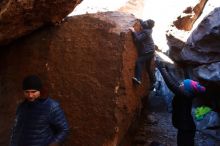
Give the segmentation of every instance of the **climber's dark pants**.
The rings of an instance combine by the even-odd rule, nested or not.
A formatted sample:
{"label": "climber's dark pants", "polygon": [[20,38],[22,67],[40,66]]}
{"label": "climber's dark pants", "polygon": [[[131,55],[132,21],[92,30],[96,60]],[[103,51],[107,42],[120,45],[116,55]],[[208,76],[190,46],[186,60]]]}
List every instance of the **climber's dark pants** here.
{"label": "climber's dark pants", "polygon": [[154,52],[149,52],[151,53],[147,53],[141,56],[139,56],[136,62],[135,69],[135,78],[136,78],[140,81],[141,81],[141,77],[142,71],[144,69],[142,69],[145,64],[146,69],[150,79],[150,83],[152,84],[154,83],[156,79],[155,76],[154,71],[151,67],[151,63],[153,58],[154,58]]}
{"label": "climber's dark pants", "polygon": [[180,146],[194,146],[194,140],[195,134],[195,130],[185,131],[187,130],[178,130],[177,137],[177,145]]}

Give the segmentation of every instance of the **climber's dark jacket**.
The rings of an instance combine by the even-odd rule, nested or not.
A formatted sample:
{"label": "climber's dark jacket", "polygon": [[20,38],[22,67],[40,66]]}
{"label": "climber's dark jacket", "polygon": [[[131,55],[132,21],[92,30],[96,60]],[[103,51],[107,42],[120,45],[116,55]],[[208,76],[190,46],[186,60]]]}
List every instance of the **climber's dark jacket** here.
{"label": "climber's dark jacket", "polygon": [[155,48],[155,46],[152,36],[152,29],[146,28],[141,31],[139,32],[132,32],[133,37],[136,45],[138,49],[138,52],[139,56],[145,55],[147,53],[154,52]]}
{"label": "climber's dark jacket", "polygon": [[65,117],[63,110],[60,108],[59,103],[54,100],[50,98],[45,98],[47,99],[37,99],[36,101],[32,102],[25,101],[20,104],[17,109],[15,123],[12,131],[11,142],[10,146],[47,146],[52,143],[61,143],[67,135],[67,134],[69,130],[66,118]]}
{"label": "climber's dark jacket", "polygon": [[172,114],[172,122],[175,128],[176,128],[180,130],[195,130],[195,126],[192,115],[191,116],[192,101],[194,97],[180,89],[180,84],[174,79],[171,76],[168,72],[164,64],[156,60],[156,64],[161,73],[162,77],[163,75],[164,80],[169,88],[175,95],[172,102],[173,109]]}

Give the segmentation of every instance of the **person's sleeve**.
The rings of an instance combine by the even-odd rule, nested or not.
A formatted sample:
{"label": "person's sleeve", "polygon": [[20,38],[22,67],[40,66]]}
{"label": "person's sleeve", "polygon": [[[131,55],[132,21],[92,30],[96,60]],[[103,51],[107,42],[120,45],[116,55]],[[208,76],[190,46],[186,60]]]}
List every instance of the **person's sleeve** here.
{"label": "person's sleeve", "polygon": [[20,110],[20,104],[16,110],[16,113],[13,125],[11,129],[10,145],[10,146],[14,146],[18,145],[16,144],[18,139],[16,138],[18,138],[17,134],[17,130],[18,126],[17,125],[18,121],[18,117]]}
{"label": "person's sleeve", "polygon": [[163,76],[163,78],[165,82],[168,87],[174,94],[178,95],[182,95],[188,98],[193,98],[186,92],[182,91],[179,87],[180,84],[177,82],[176,81],[176,80],[172,78],[170,74],[168,72],[164,64],[161,62],[157,60],[155,61],[156,65],[160,71],[162,76]]}
{"label": "person's sleeve", "polygon": [[137,42],[141,42],[149,36],[151,35],[152,31],[147,29],[143,30],[145,31],[137,32],[132,32],[133,37],[136,43]]}
{"label": "person's sleeve", "polygon": [[50,117],[50,122],[51,126],[53,129],[55,133],[55,134],[51,142],[51,144],[55,144],[57,143],[59,144],[63,142],[67,136],[69,132],[69,128],[67,120],[65,116],[64,112],[59,105],[56,105],[54,108],[53,106]]}
{"label": "person's sleeve", "polygon": [[15,122],[16,124],[16,118],[14,121],[14,124],[11,131],[10,144],[10,146],[15,146],[15,133],[16,127]]}

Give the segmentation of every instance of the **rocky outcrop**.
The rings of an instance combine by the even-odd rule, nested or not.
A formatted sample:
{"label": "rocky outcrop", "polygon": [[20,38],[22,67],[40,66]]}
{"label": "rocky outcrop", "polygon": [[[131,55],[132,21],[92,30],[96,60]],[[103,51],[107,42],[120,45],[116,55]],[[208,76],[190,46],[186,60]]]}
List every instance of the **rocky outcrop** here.
{"label": "rocky outcrop", "polygon": [[194,23],[195,25],[193,30],[187,31],[179,30],[173,27],[169,30],[167,34],[168,44],[171,49],[169,53],[170,57],[176,61],[176,62],[180,62],[184,64],[184,68],[187,76],[186,77],[190,78],[204,81],[204,82],[209,89],[212,89],[213,96],[218,96],[219,92],[218,88],[220,87],[219,65],[220,57],[219,45],[220,37],[220,23],[219,19],[220,13],[220,8],[214,8],[218,2],[213,0],[213,1],[209,0],[204,8],[203,13],[199,19],[199,21]]}
{"label": "rocky outcrop", "polygon": [[[198,26],[191,34],[186,43],[189,48],[191,49],[183,49],[182,55],[184,60],[189,60],[190,62],[194,62],[199,64],[204,63],[206,64],[215,62],[220,61],[220,52],[219,47],[220,47],[219,43],[220,37],[220,23],[219,19],[220,13],[220,8],[216,8],[203,19],[203,20]],[[192,55],[189,55],[191,54],[196,54],[198,55],[193,55],[194,56],[192,59]]]}
{"label": "rocky outcrop", "polygon": [[[186,58],[182,57],[183,58],[179,57],[175,59],[184,60],[187,58],[189,58],[187,60],[193,56],[189,54],[195,54],[195,52],[189,51],[190,49],[194,48],[193,50],[198,52],[197,54],[199,57],[199,52],[214,52],[209,49],[210,48],[217,50],[215,44],[217,43],[209,42],[213,45],[210,45],[208,49],[207,45],[205,49],[204,46],[204,39],[206,42],[211,40],[209,39],[211,38],[207,38],[208,36],[206,35],[213,36],[212,33],[217,33],[218,29],[218,12],[216,12],[217,10],[214,12],[209,13],[209,16],[203,17],[203,19],[193,32],[180,30],[180,29],[184,29],[182,28],[178,29],[178,27],[174,27],[175,25],[173,26],[168,30],[166,35],[168,40],[168,45],[170,46],[171,50],[172,51],[176,51],[171,49],[173,48],[177,48],[177,53],[173,53],[176,54],[180,54],[181,50],[184,48],[183,54],[187,53],[188,54],[184,55]],[[197,59],[193,58],[199,62],[199,60],[204,62],[203,63],[207,62],[205,60]],[[203,44],[203,48],[201,51],[201,47]],[[190,36],[189,35],[188,37],[189,33],[191,33]],[[192,21],[191,24],[193,24]],[[194,44],[197,43],[197,45]],[[215,13],[217,14],[212,14]],[[182,22],[177,22],[180,23]],[[215,46],[214,48],[212,47]]]}
{"label": "rocky outcrop", "polygon": [[210,81],[220,82],[219,72],[220,72],[219,64],[220,60],[220,52],[219,47],[220,47],[219,43],[220,39],[220,23],[219,19],[220,13],[220,8],[215,8],[210,14],[206,16],[203,20],[198,26],[192,33],[186,42],[188,47],[183,49],[181,53],[181,56],[182,60],[186,61],[186,62],[191,64],[202,65],[201,67],[198,67],[194,70],[197,77]]}
{"label": "rocky outcrop", "polygon": [[190,31],[192,28],[194,23],[201,14],[202,11],[207,1],[208,0],[200,0],[198,1],[192,1],[193,4],[185,9],[181,15],[179,17],[178,15],[177,21],[176,19],[173,23],[177,29],[181,30]]}
{"label": "rocky outcrop", "polygon": [[168,53],[170,58],[177,62],[181,61],[180,56],[180,54],[182,50],[186,45],[184,40],[187,38],[185,38],[188,34],[188,32],[183,32],[185,31],[178,30],[174,27],[173,27],[167,32],[166,36],[167,40],[167,43],[169,47]]}
{"label": "rocky outcrop", "polygon": [[[178,30],[173,27],[167,32],[168,45],[170,46],[170,57],[177,61],[183,61],[188,63],[189,64],[203,64],[212,63],[220,60],[218,47],[219,35],[220,28],[218,19],[219,13],[219,8],[216,8],[216,9],[208,14],[199,24],[191,33],[189,37],[188,35],[190,31],[186,32]],[[175,53],[175,56],[171,55]]]}
{"label": "rocky outcrop", "polygon": [[171,58],[176,61],[181,61],[180,53],[182,49],[186,46],[186,41],[189,36],[190,32],[192,29],[193,25],[198,18],[201,14],[205,5],[207,2],[207,0],[194,0],[196,1],[191,1],[180,16],[177,17],[177,18],[170,27],[166,34],[166,36],[169,48],[169,53]]}
{"label": "rocky outcrop", "polygon": [[67,116],[71,129],[69,137],[65,145],[70,146],[113,146],[118,145],[136,116],[139,110],[141,96],[147,95],[148,81],[145,76],[142,85],[137,87],[133,86],[131,78],[133,76],[136,57],[136,49],[132,40],[132,36],[128,28],[134,25],[138,29],[139,26],[134,16],[116,12],[110,12],[106,13],[88,14],[69,18],[58,26],[44,28],[36,32],[13,43],[1,50],[0,55],[0,108],[0,117],[5,120],[0,120],[0,145],[7,145],[16,107],[23,98],[21,87],[23,77],[29,74],[38,74],[47,86],[51,97],[59,100]]}
{"label": "rocky outcrop", "polygon": [[194,69],[195,73],[196,73],[197,77],[207,80],[211,82],[214,82],[220,86],[220,62],[216,62],[218,63],[213,63],[209,65],[202,65]]}
{"label": "rocky outcrop", "polygon": [[0,1],[0,45],[4,45],[10,42],[15,39],[25,35],[48,23],[58,23],[72,11],[77,4],[81,2],[81,0],[3,0],[5,1]]}

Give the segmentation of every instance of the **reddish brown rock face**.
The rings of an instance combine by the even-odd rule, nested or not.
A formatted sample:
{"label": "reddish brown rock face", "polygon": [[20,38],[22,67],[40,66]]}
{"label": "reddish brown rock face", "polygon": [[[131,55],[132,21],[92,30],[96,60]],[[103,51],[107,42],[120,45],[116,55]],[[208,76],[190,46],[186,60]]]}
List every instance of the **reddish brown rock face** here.
{"label": "reddish brown rock face", "polygon": [[8,43],[15,39],[25,35],[48,23],[58,23],[65,17],[74,9],[77,4],[81,2],[81,0],[3,0],[5,1],[0,1],[0,45],[3,45]]}
{"label": "reddish brown rock face", "polygon": [[115,12],[116,13],[102,13],[72,17],[58,26],[50,28],[45,28],[12,44],[6,48],[1,49],[0,58],[0,108],[1,106],[0,117],[5,120],[0,120],[0,127],[4,127],[0,129],[0,144],[7,145],[9,137],[9,133],[17,104],[22,98],[21,83],[24,76],[35,73],[39,75],[48,86],[51,97],[59,100],[65,112],[70,125],[71,131],[65,145],[69,146],[74,145],[78,146],[82,145],[89,146],[109,146],[118,145],[134,119],[140,106],[140,97],[146,95],[148,83],[145,77],[143,83],[140,87],[134,87],[131,78],[134,72],[134,66],[136,58],[136,51],[128,27],[135,25],[135,19],[133,16]]}
{"label": "reddish brown rock face", "polygon": [[181,30],[190,31],[192,29],[193,25],[196,20],[201,14],[204,7],[207,1],[208,0],[198,0],[200,1],[196,1],[194,2],[193,0],[194,5],[189,6],[182,12],[184,13],[180,15],[173,23],[175,26],[177,28]]}

